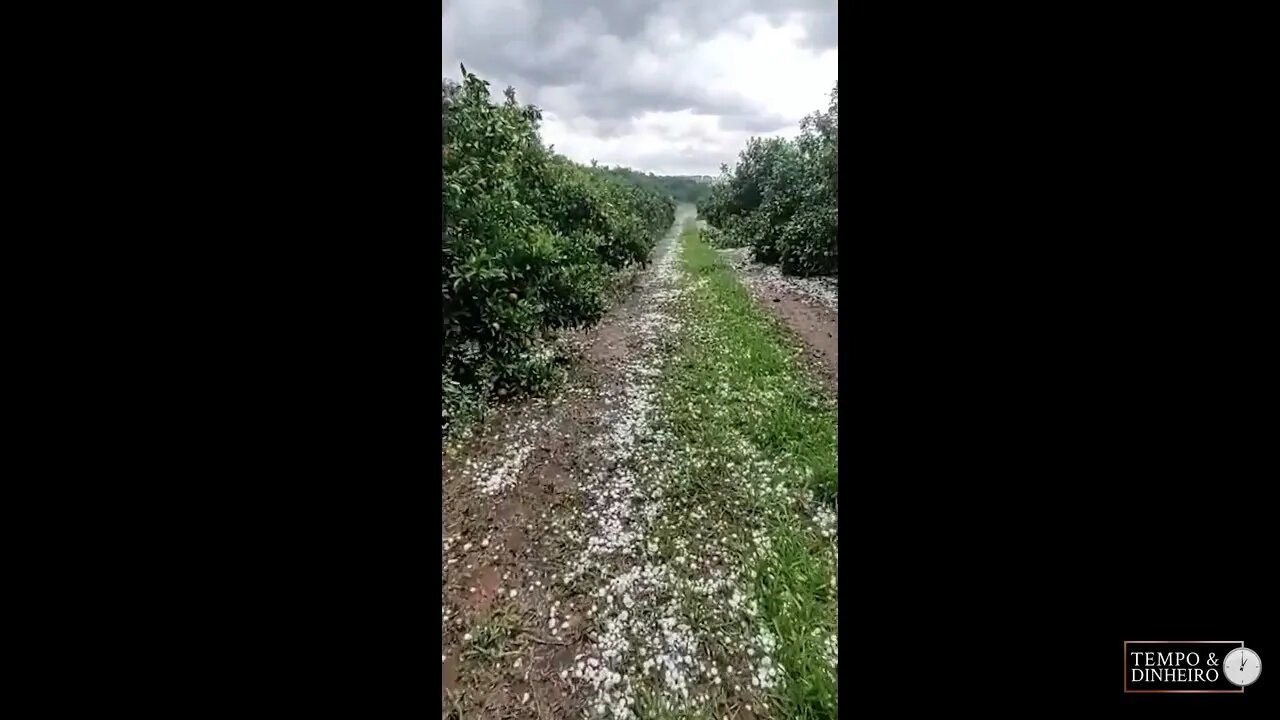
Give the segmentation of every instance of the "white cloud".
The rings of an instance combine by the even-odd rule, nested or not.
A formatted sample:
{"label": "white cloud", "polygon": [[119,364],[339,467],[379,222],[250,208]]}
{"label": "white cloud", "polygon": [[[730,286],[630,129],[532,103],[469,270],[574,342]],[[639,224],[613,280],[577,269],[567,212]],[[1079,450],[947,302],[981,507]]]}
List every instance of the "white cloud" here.
{"label": "white cloud", "polygon": [[752,135],[763,136],[789,135],[795,132],[794,128],[786,127],[763,133],[722,128],[720,117],[683,110],[674,112],[646,112],[634,120],[622,134],[604,136],[596,122],[585,116],[564,118],[549,112],[544,115],[543,140],[555,146],[556,151],[582,163],[595,159],[604,165],[621,165],[657,174],[676,175],[715,175],[721,162],[731,164]]}

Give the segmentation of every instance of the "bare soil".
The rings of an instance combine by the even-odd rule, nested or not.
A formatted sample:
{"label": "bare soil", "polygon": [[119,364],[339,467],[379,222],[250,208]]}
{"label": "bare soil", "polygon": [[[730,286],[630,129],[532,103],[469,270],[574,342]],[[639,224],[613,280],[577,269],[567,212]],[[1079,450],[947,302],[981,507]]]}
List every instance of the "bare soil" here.
{"label": "bare soil", "polygon": [[813,304],[791,292],[783,290],[762,289],[755,292],[761,304],[779,317],[808,348],[812,366],[819,371],[833,394],[838,392],[838,313],[826,307]]}
{"label": "bare soil", "polygon": [[720,252],[739,273],[745,286],[753,293],[761,305],[780,319],[807,348],[811,367],[815,370],[833,395],[838,393],[838,305],[835,299],[835,288],[828,281],[789,278],[781,275],[777,270],[751,261],[745,248]]}

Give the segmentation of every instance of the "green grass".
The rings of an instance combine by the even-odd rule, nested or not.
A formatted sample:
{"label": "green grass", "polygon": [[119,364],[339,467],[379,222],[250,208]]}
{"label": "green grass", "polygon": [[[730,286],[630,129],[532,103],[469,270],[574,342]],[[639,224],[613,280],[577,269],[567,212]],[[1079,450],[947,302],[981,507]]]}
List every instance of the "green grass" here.
{"label": "green grass", "polygon": [[694,228],[681,233],[684,268],[690,281],[685,320],[691,332],[668,368],[661,403],[664,420],[690,451],[678,480],[687,506],[709,508],[705,521],[715,532],[741,536],[757,533],[767,541],[758,547],[743,542],[741,560],[755,572],[750,583],[758,611],[754,632],[766,627],[776,642],[772,655],[785,680],[777,689],[757,695],[768,700],[767,709],[756,713],[779,718],[836,718],[836,675],[825,657],[827,640],[837,631],[834,545],[810,521],[814,504],[832,506],[837,498],[837,425],[835,407],[799,361],[800,348],[771,315],[764,313],[713,249],[704,244]]}
{"label": "green grass", "polygon": [[461,658],[464,662],[486,667],[491,666],[507,654],[507,645],[516,635],[520,627],[519,621],[512,613],[505,611],[498,611],[475,627],[472,633],[472,640],[463,650]]}
{"label": "green grass", "polygon": [[837,441],[835,409],[815,380],[807,375],[797,358],[801,350],[772,317],[766,316],[721,258],[694,233],[683,234],[685,270],[707,282],[694,292],[695,310],[714,335],[730,351],[708,359],[705,353],[691,359],[702,376],[728,375],[746,394],[768,399],[761,418],[749,424],[753,440],[760,449],[776,457],[788,456],[794,464],[813,473],[805,481],[820,499],[834,504],[837,491]]}

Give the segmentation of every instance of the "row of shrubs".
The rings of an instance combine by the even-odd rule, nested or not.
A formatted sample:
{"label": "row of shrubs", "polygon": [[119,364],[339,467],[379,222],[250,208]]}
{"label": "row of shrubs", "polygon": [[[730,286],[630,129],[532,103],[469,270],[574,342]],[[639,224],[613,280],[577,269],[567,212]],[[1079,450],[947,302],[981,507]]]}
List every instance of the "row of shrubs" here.
{"label": "row of shrubs", "polygon": [[750,246],[756,261],[778,265],[785,273],[797,275],[834,275],[838,266],[838,86],[832,90],[827,110],[810,115],[802,123],[798,138],[751,139],[732,172],[723,165],[721,177],[713,184],[710,196],[699,204],[699,214],[715,228],[708,232],[708,240],[720,246]]}
{"label": "row of shrubs", "polygon": [[446,79],[442,82],[444,231],[441,276],[443,303],[442,426],[497,396],[541,389],[554,375],[554,361],[543,342],[556,329],[594,323],[604,313],[610,281],[618,270],[645,261],[656,240],[675,221],[672,199],[626,180],[624,175],[578,165],[544,146],[538,134],[540,109],[516,102],[514,90],[508,87],[504,103],[492,100],[487,82],[464,70],[461,85]]}

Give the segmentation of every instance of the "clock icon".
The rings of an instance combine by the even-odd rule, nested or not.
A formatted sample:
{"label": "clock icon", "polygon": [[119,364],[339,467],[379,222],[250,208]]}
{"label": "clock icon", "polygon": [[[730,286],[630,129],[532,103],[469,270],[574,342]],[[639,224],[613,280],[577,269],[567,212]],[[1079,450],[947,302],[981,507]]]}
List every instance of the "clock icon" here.
{"label": "clock icon", "polygon": [[1243,687],[1253,684],[1259,677],[1261,668],[1259,656],[1250,648],[1241,647],[1232,650],[1222,658],[1222,674],[1228,681],[1237,686]]}

